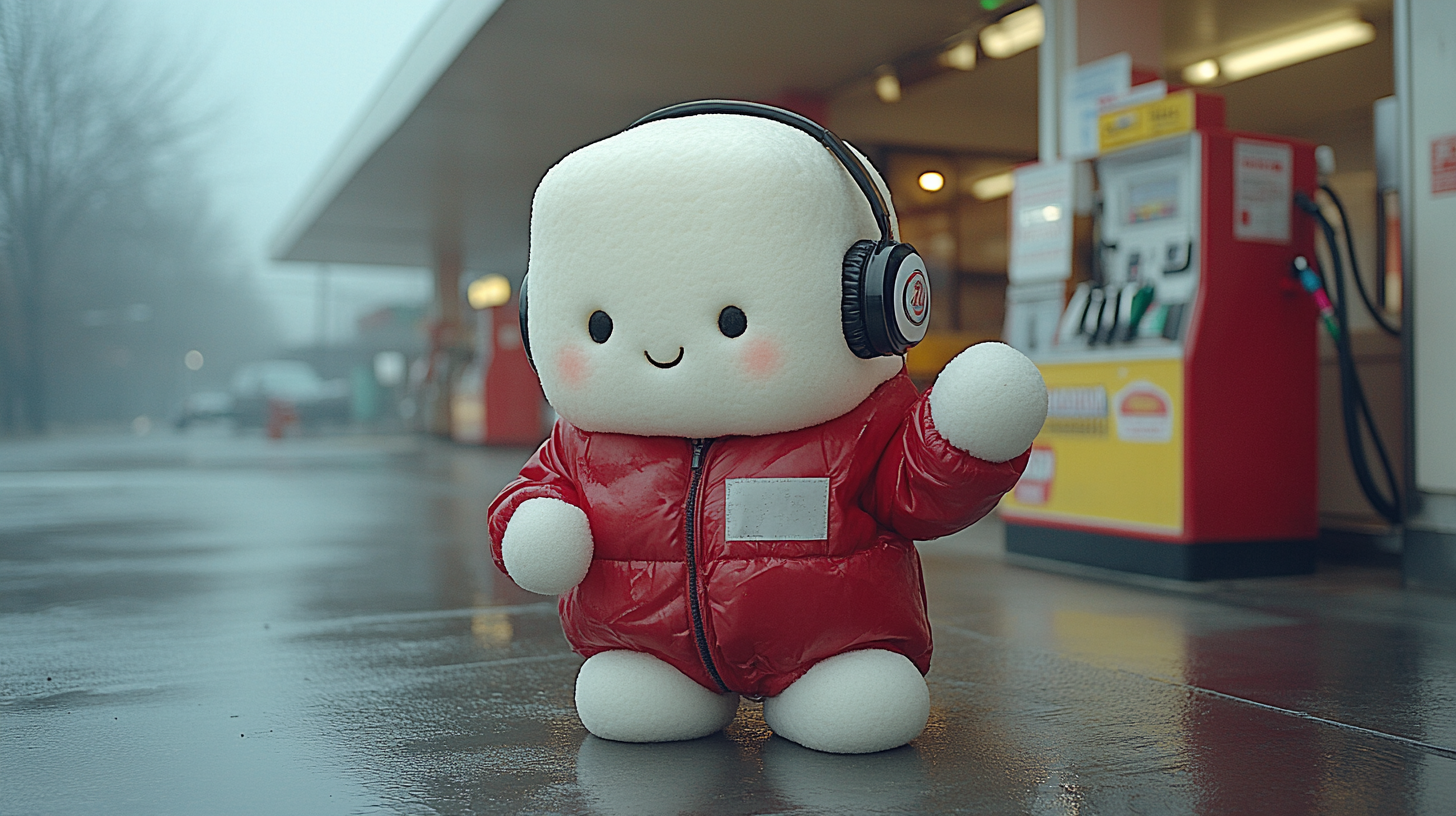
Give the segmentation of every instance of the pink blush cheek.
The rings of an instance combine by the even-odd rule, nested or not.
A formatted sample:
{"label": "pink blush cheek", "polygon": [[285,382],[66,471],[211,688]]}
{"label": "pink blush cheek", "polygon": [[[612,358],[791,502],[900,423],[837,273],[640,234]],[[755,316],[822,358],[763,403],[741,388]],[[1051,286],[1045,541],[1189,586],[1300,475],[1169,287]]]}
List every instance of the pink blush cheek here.
{"label": "pink blush cheek", "polygon": [[740,358],[740,365],[745,375],[752,379],[763,380],[770,378],[781,370],[783,358],[780,346],[771,340],[763,338],[756,338],[747,342]]}
{"label": "pink blush cheek", "polygon": [[569,345],[557,350],[553,356],[553,361],[556,374],[562,385],[571,389],[579,389],[584,386],[590,374],[590,370],[586,355],[578,346]]}

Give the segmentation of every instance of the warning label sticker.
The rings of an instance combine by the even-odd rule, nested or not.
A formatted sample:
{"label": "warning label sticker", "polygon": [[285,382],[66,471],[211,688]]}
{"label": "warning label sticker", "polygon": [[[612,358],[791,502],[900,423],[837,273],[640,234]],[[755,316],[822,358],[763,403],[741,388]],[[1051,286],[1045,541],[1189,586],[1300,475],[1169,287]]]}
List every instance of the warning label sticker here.
{"label": "warning label sticker", "polygon": [[1234,237],[1239,240],[1289,244],[1291,236],[1292,185],[1292,148],[1285,144],[1236,139],[1234,146]]}
{"label": "warning label sticker", "polygon": [[1024,505],[1033,506],[1043,505],[1049,502],[1052,484],[1055,476],[1055,454],[1052,448],[1041,445],[1033,445],[1026,469],[1014,488],[1013,496],[1016,501]]}
{"label": "warning label sticker", "polygon": [[1432,144],[1431,195],[1438,195],[1456,192],[1456,134],[1433,139]]}

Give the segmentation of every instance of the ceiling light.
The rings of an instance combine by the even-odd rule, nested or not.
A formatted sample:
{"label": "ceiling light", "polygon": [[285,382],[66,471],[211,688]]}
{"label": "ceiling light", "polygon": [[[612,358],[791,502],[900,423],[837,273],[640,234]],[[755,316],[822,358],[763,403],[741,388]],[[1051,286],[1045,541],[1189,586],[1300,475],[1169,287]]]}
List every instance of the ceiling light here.
{"label": "ceiling light", "polygon": [[1347,19],[1314,27],[1301,32],[1260,44],[1235,50],[1219,57],[1193,64],[1184,69],[1183,76],[1190,83],[1205,84],[1219,78],[1232,82],[1265,73],[1368,43],[1375,39],[1375,28],[1370,23],[1357,19]]}
{"label": "ceiling light", "polygon": [[938,192],[945,186],[945,178],[943,174],[935,171],[928,171],[919,175],[918,180],[918,184],[921,189],[928,192]]}
{"label": "ceiling light", "polygon": [[939,60],[943,66],[962,71],[972,71],[976,66],[977,51],[975,41],[967,39],[958,42],[943,50],[939,56]]}
{"label": "ceiling light", "polygon": [[987,201],[1005,197],[1013,191],[1015,183],[1013,175],[1010,171],[976,180],[971,187],[972,195],[979,200]]}
{"label": "ceiling light", "polygon": [[509,280],[500,274],[488,274],[471,282],[467,288],[467,299],[471,307],[478,310],[504,305],[511,299],[511,286]]}
{"label": "ceiling light", "polygon": [[1010,57],[1036,46],[1042,42],[1045,31],[1045,21],[1043,11],[1039,5],[1033,5],[1008,15],[997,22],[983,29],[980,35],[982,50],[990,57],[1000,59]]}
{"label": "ceiling light", "polygon": [[1184,79],[1191,84],[1200,85],[1209,83],[1218,78],[1220,71],[1218,61],[1214,59],[1206,59],[1183,68],[1182,75]]}
{"label": "ceiling light", "polygon": [[1362,20],[1346,20],[1321,26],[1262,45],[1233,51],[1219,59],[1219,66],[1222,74],[1231,81],[1237,80],[1263,73],[1371,42],[1375,37],[1374,26]]}
{"label": "ceiling light", "polygon": [[895,103],[901,99],[901,88],[899,80],[892,66],[882,66],[876,72],[874,87],[877,96],[883,103]]}

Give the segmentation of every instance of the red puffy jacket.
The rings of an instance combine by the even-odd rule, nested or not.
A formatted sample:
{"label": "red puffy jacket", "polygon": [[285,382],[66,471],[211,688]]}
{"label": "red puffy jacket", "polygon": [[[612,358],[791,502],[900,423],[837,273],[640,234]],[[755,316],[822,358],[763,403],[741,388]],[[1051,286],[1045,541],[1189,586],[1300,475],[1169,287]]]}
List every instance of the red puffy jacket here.
{"label": "red puffy jacket", "polygon": [[927,396],[920,396],[902,370],[853,410],[821,425],[774,435],[697,440],[587,432],[558,420],[552,434],[489,508],[493,558],[503,571],[500,542],[514,510],[529,498],[554,497],[585,510],[594,540],[593,561],[583,582],[562,596],[558,605],[566,637],[583,657],[618,648],[652,654],[709,689],[758,696],[776,696],[816,662],[847,651],[876,647],[905,655],[925,674],[932,648],[919,560],[911,540],[936,538],[963,529],[989,512],[1025,469],[1027,454],[1001,464],[980,460],[954,448],[933,428]]}

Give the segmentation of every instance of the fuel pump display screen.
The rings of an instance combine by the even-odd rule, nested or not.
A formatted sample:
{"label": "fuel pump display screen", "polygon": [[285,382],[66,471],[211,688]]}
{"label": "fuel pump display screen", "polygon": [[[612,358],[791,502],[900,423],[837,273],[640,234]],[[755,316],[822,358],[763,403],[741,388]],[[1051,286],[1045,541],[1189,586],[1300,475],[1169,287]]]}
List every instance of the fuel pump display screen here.
{"label": "fuel pump display screen", "polygon": [[1130,184],[1127,190],[1127,209],[1125,223],[1129,225],[1140,224],[1177,217],[1180,197],[1179,180],[1176,176],[1165,176],[1140,181]]}

